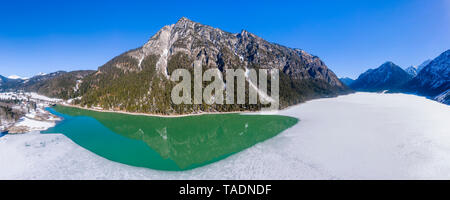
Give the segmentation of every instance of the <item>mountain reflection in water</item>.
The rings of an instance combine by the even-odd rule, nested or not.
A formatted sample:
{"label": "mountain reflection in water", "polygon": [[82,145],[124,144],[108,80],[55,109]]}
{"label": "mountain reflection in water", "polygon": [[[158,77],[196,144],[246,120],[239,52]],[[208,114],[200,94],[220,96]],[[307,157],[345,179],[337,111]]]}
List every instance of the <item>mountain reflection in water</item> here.
{"label": "mountain reflection in water", "polygon": [[[190,169],[208,164],[224,158],[274,136],[299,122],[296,118],[272,115],[211,114],[181,117],[157,117],[93,111],[70,107],[58,106],[48,109],[53,113],[61,116],[65,119],[55,127],[43,133],[63,133],[81,146],[99,155],[111,160],[131,165],[162,170],[183,170]],[[137,147],[141,144],[136,141],[143,141],[148,148]],[[151,155],[152,150],[160,156]],[[113,132],[114,134],[105,132]]]}

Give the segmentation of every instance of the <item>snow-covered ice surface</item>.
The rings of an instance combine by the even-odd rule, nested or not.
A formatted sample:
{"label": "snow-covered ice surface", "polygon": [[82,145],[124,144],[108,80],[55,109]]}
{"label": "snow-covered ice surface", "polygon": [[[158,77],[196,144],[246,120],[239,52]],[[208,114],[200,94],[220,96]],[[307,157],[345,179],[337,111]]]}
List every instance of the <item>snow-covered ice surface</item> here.
{"label": "snow-covered ice surface", "polygon": [[169,172],[133,167],[109,161],[78,146],[61,134],[45,134],[33,133],[21,135],[7,135],[0,138],[0,179],[450,179],[450,107],[425,98],[411,95],[400,94],[357,93],[335,98],[314,100],[279,112],[278,114],[294,116],[301,120],[298,124],[273,138],[220,161],[203,167],[181,172]]}
{"label": "snow-covered ice surface", "polygon": [[[28,130],[33,130],[31,131],[38,130],[46,130],[51,127],[55,126],[56,123],[51,121],[43,121],[35,120],[28,117],[33,117],[33,115],[31,114],[27,114],[27,117],[22,117],[19,122],[14,125],[17,126],[25,126],[31,128]],[[50,119],[54,119],[53,117]]]}

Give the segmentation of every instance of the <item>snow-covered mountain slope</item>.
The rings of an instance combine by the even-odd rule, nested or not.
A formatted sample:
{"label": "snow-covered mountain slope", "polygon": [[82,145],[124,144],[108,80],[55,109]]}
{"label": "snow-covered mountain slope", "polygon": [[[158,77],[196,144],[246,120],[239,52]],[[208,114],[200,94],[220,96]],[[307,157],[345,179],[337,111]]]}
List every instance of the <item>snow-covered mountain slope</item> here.
{"label": "snow-covered mountain slope", "polygon": [[412,77],[416,76],[418,71],[417,66],[411,66],[407,68],[406,67],[405,72],[407,72]]}
{"label": "snow-covered mountain slope", "polygon": [[416,77],[415,77],[405,85],[405,91],[415,93],[426,96],[433,97],[441,94],[446,91],[450,89],[450,49],[441,54],[427,65],[420,71]]}
{"label": "snow-covered mountain slope", "polygon": [[411,79],[411,75],[410,75],[398,66],[391,62],[386,62],[379,67],[375,69],[370,69],[365,72],[358,77],[358,79],[353,82],[350,86],[352,89],[360,91],[376,91],[391,90],[400,88],[403,84]]}
{"label": "snow-covered mountain slope", "polygon": [[418,73],[432,61],[431,59],[428,59],[424,61],[424,62],[417,66],[417,73]]}
{"label": "snow-covered mountain slope", "polygon": [[300,119],[299,123],[275,137],[213,164],[183,172],[166,172],[128,166],[110,161],[94,154],[80,147],[63,135],[57,134],[28,134],[15,136],[9,135],[0,138],[0,179],[450,179],[450,126],[448,122],[450,118],[450,107],[422,97],[404,94],[356,93],[339,97],[314,100],[283,110],[276,114],[292,116]]}

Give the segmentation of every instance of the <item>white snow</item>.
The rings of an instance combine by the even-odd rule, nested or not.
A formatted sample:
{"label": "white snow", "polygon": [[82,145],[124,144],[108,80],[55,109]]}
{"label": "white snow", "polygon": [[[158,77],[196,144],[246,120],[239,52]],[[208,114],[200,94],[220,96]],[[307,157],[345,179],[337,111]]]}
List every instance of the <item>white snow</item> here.
{"label": "white snow", "polygon": [[51,127],[55,126],[55,122],[43,121],[42,121],[31,119],[35,116],[32,114],[27,114],[26,117],[22,117],[19,122],[14,125],[17,126],[24,126],[29,127],[31,131],[44,130],[45,130]]}
{"label": "white snow", "polygon": [[109,161],[90,152],[77,145],[61,134],[44,135],[36,133],[20,135],[6,135],[0,139],[0,179],[450,179],[450,123],[450,107],[422,97],[402,94],[357,93],[340,97],[315,100],[280,111],[277,113],[296,117],[301,120],[298,124],[273,138],[220,161],[203,167],[181,172],[169,172],[133,167]]}
{"label": "white snow", "polygon": [[81,80],[77,80],[76,83],[75,87],[73,88],[74,92],[78,91],[80,86],[83,81]]}
{"label": "white snow", "polygon": [[19,79],[26,80],[30,78],[24,78],[17,75],[11,75],[7,77],[10,79]]}
{"label": "white snow", "polygon": [[62,101],[62,99],[54,98],[47,97],[33,92],[29,93],[26,93],[30,95],[32,99],[47,101],[52,102],[58,102]]}

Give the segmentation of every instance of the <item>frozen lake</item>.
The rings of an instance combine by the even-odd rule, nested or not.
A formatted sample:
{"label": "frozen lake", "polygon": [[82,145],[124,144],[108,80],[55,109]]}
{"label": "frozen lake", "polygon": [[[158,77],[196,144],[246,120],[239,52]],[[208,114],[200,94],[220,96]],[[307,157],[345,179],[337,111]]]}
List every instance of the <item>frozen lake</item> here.
{"label": "frozen lake", "polygon": [[44,134],[34,133],[22,135],[7,135],[0,138],[0,179],[450,179],[450,107],[418,96],[401,94],[356,93],[335,98],[319,99],[289,108],[274,114],[290,116],[300,119],[299,123],[272,138],[212,164],[186,171],[175,172],[161,171],[135,167],[113,162],[96,155],[77,145],[65,136],[60,134]]}

